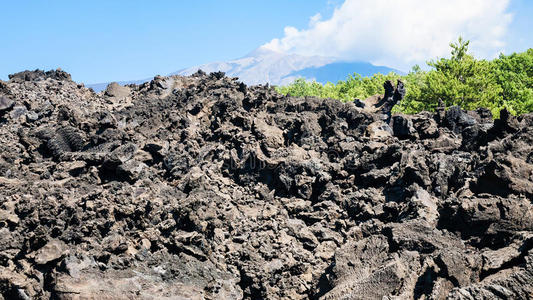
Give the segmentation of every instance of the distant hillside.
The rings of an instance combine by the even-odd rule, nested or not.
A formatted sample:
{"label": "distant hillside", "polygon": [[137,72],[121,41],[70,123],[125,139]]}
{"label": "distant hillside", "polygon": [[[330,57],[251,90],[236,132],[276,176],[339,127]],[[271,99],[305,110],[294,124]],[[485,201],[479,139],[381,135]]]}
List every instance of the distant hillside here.
{"label": "distant hillside", "polygon": [[319,67],[312,67],[291,73],[290,77],[303,77],[309,80],[315,80],[323,84],[330,82],[335,83],[341,80],[345,80],[349,74],[357,73],[364,77],[367,76],[371,76],[377,73],[386,74],[393,72],[400,74],[405,74],[401,71],[383,66],[376,66],[366,62],[335,62]]}

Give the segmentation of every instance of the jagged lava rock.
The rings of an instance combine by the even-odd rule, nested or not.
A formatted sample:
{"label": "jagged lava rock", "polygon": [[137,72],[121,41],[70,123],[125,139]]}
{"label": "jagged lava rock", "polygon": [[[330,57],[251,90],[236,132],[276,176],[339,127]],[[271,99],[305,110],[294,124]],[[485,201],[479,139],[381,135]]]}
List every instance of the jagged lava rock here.
{"label": "jagged lava rock", "polygon": [[386,94],[355,103],[311,97],[301,98],[282,96],[269,86],[247,86],[220,73],[199,72],[189,77],[157,77],[149,83],[124,87],[113,85],[99,95],[72,80],[69,74],[60,70],[44,72],[39,70],[17,73],[1,84],[0,144],[0,299],[458,299],[531,298],[533,294],[533,114],[514,117],[504,111],[495,123],[486,110],[466,112],[457,107],[412,115],[391,115],[391,108],[406,94],[402,83],[385,83]]}

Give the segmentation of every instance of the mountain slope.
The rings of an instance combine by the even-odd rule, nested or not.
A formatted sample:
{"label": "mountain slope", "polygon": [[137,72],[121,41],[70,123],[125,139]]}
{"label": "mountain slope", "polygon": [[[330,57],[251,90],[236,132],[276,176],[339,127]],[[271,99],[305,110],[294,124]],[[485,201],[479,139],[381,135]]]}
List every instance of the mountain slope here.
{"label": "mountain slope", "polygon": [[240,80],[250,85],[268,83],[274,85],[282,85],[289,84],[297,78],[302,77],[309,79],[314,79],[322,83],[331,82],[335,82],[346,79],[349,74],[357,73],[367,77],[377,73],[381,73],[385,74],[393,71],[399,73],[403,72],[382,66],[376,66],[366,62],[352,62],[340,61],[334,57],[312,56],[305,56],[294,54],[285,54],[262,48],[258,48],[245,57],[227,62],[216,62],[193,67],[181,70],[171,75],[191,75],[200,69],[206,72],[223,71],[229,76],[239,77]]}
{"label": "mountain slope", "polygon": [[291,74],[291,77],[303,77],[307,79],[313,79],[324,84],[328,82],[332,82],[335,83],[340,80],[345,80],[349,74],[357,73],[363,77],[375,75],[376,73],[387,74],[391,72],[395,72],[402,75],[404,72],[383,66],[376,66],[367,62],[336,62],[319,67],[312,67],[297,71]]}
{"label": "mountain slope", "polygon": [[336,58],[316,56],[304,56],[293,54],[286,54],[260,48],[241,58],[227,62],[216,62],[193,67],[181,70],[171,75],[181,75],[185,76],[193,74],[200,69],[206,72],[222,71],[230,76],[237,77],[244,82],[251,85],[268,83],[275,85],[289,83],[293,80],[286,80],[293,72],[312,67],[320,67],[334,62]]}

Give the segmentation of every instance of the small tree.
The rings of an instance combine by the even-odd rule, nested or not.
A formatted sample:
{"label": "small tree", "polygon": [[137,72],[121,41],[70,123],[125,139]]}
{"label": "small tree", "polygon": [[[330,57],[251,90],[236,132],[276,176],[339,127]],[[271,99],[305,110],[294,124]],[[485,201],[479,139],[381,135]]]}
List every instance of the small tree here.
{"label": "small tree", "polygon": [[481,106],[493,109],[497,112],[497,108],[502,105],[502,100],[500,96],[501,88],[494,79],[494,74],[491,73],[491,63],[485,60],[476,60],[473,56],[468,53],[468,49],[469,41],[465,41],[460,37],[456,43],[451,43],[451,59],[442,58],[427,64],[434,69],[427,73],[425,84],[422,88],[421,92],[421,96],[426,104],[426,109],[432,110],[437,106],[439,98],[443,100],[447,106],[458,105],[465,109],[474,109]]}
{"label": "small tree", "polygon": [[449,44],[452,49],[451,53],[452,55],[452,60],[461,61],[467,54],[470,41],[466,40],[466,41],[460,36],[457,43],[452,42]]}

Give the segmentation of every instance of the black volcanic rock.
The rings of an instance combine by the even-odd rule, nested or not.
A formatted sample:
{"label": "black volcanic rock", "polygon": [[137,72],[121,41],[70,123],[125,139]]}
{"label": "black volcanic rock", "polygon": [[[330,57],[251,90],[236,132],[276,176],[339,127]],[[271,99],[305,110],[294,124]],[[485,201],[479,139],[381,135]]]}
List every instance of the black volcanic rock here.
{"label": "black volcanic rock", "polygon": [[206,74],[201,71],[190,77],[156,77],[152,82],[123,88],[115,86],[100,95],[70,80],[70,75],[61,71],[16,73],[2,87],[9,110],[0,120],[0,299],[397,299],[526,299],[533,294],[533,114],[514,117],[504,111],[494,124],[487,111],[466,112],[457,107],[412,115],[392,115],[391,127],[385,122],[393,105],[406,94],[402,83],[385,83],[387,94],[355,105],[330,99],[285,97],[268,86],[246,86],[222,73]]}
{"label": "black volcanic rock", "polygon": [[9,80],[13,82],[32,81],[39,81],[47,79],[52,79],[60,81],[66,80],[70,81],[72,76],[68,73],[60,69],[47,71],[37,69],[33,71],[27,71],[29,70],[8,75]]}
{"label": "black volcanic rock", "polygon": [[0,113],[1,113],[10,109],[14,106],[14,101],[7,97],[8,96],[0,95]]}

